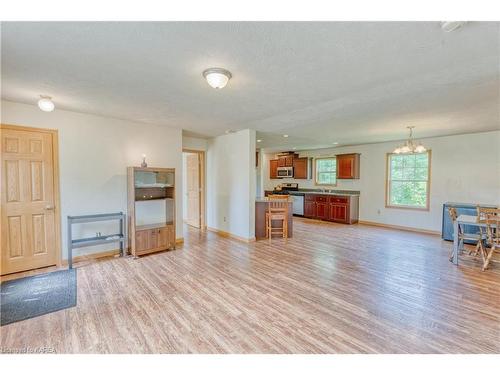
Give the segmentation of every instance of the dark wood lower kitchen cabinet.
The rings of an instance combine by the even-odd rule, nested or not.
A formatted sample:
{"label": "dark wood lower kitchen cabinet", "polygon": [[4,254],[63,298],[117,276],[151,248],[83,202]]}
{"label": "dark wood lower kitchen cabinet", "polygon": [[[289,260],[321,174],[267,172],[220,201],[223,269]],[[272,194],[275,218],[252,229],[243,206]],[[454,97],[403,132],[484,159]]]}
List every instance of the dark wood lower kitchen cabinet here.
{"label": "dark wood lower kitchen cabinet", "polygon": [[304,200],[304,216],[307,217],[312,218],[316,217],[316,203],[314,195],[308,194],[306,194]]}
{"label": "dark wood lower kitchen cabinet", "polygon": [[318,219],[324,220],[328,220],[329,216],[329,204],[324,202],[317,202],[316,211],[316,215]]}
{"label": "dark wood lower kitchen cabinet", "polygon": [[324,220],[328,220],[329,218],[329,196],[327,196],[317,195],[315,201],[316,199],[316,218],[319,219]]}
{"label": "dark wood lower kitchen cabinet", "polygon": [[347,214],[348,207],[347,205],[335,204],[330,204],[330,220],[335,221],[343,222],[347,222],[348,215]]}
{"label": "dark wood lower kitchen cabinet", "polygon": [[304,216],[310,218],[352,224],[358,222],[359,212],[359,196],[342,196],[313,194],[306,194],[304,202]]}

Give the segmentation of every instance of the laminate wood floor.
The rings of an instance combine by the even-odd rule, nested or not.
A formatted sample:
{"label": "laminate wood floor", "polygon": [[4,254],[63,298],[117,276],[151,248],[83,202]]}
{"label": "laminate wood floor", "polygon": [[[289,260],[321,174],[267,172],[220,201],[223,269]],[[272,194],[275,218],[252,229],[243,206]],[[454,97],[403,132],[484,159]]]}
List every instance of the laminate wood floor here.
{"label": "laminate wood floor", "polygon": [[135,260],[131,258],[107,259],[81,265],[78,270],[78,302],[77,307],[5,326],[0,329],[2,350],[47,347],[59,353],[500,353],[500,268],[497,262],[487,272],[481,272],[479,261],[462,258],[459,268],[447,261],[451,244],[435,236],[360,225],[347,225],[295,219],[294,238],[289,240],[262,241],[246,244],[208,232],[186,229],[184,245],[173,251],[154,254]]}

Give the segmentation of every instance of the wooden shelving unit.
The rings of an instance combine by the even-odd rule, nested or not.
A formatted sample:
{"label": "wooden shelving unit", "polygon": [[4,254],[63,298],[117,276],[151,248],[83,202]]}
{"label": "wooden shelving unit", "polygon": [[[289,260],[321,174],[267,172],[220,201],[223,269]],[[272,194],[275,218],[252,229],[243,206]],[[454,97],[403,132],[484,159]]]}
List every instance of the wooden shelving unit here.
{"label": "wooden shelving unit", "polygon": [[[175,248],[175,168],[154,168],[128,167],[128,196],[129,234],[129,246],[131,254],[135,257],[154,252]],[[141,217],[141,211],[139,205],[149,204],[146,202],[154,202],[161,207],[164,213],[164,218],[159,222],[149,222],[152,220],[147,217]]]}

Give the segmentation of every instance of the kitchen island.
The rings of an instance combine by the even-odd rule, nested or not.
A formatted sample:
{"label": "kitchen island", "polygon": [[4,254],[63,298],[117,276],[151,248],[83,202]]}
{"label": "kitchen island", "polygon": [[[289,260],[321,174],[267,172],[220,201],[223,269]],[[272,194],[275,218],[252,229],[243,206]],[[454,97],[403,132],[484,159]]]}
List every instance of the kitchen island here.
{"label": "kitchen island", "polygon": [[265,195],[272,194],[289,194],[293,197],[302,196],[303,208],[301,213],[296,213],[307,218],[337,222],[339,223],[352,224],[357,223],[359,218],[359,202],[360,192],[356,191],[325,189],[300,189],[291,191],[265,191]]}
{"label": "kitchen island", "polygon": [[[255,235],[257,240],[261,239],[266,238],[266,212],[268,208],[268,198],[256,198],[255,205]],[[293,214],[292,201],[293,200],[289,199],[288,204],[288,238],[293,237]],[[277,222],[272,224],[276,228],[281,227],[281,223]]]}

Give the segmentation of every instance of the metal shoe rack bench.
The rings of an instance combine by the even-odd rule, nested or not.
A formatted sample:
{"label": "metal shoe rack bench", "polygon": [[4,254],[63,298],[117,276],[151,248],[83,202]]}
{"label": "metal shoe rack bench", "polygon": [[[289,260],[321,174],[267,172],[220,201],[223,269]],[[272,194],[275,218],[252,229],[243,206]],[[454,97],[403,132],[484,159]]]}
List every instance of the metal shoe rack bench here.
{"label": "metal shoe rack bench", "polygon": [[[126,215],[122,212],[117,213],[74,216],[68,216],[67,219],[68,241],[68,265],[71,270],[73,261],[72,257],[73,249],[78,248],[118,242],[120,243],[120,256],[125,256],[125,251],[127,238],[126,229]],[[74,224],[95,222],[104,221],[111,221],[113,220],[119,220],[120,224],[120,233],[108,235],[102,235],[94,237],[78,239],[72,239],[72,225]]]}

